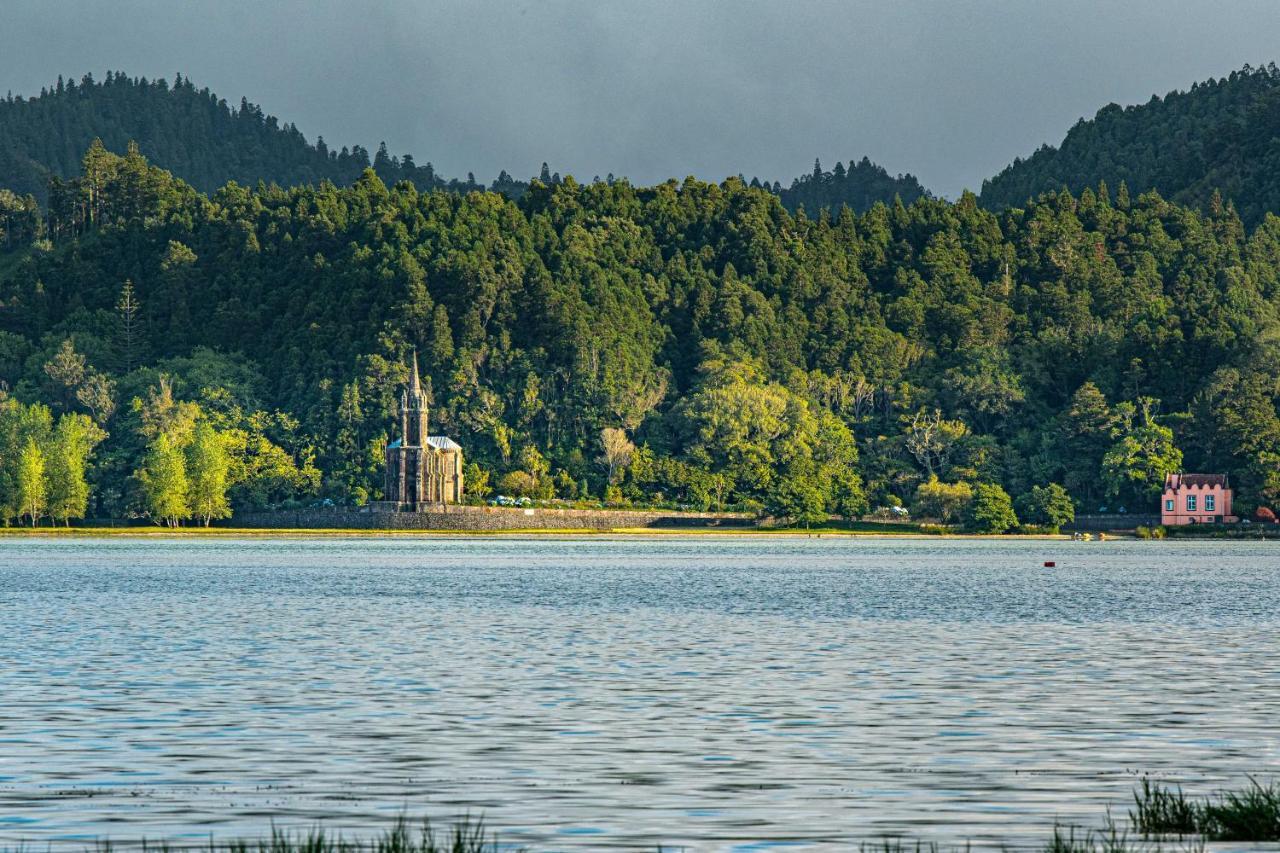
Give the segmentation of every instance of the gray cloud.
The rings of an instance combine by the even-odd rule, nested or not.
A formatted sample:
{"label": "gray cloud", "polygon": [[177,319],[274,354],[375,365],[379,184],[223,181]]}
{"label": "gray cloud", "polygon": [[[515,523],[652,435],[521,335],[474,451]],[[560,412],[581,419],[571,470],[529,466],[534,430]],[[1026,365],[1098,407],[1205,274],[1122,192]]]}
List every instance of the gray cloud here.
{"label": "gray cloud", "polygon": [[113,0],[1,0],[0,5],[0,89],[31,95],[56,77],[115,69],[138,75],[170,77],[179,71],[235,102],[243,95],[332,145],[386,143],[449,175],[533,174],[542,161],[585,178],[611,172],[645,182],[693,174],[713,180],[737,172],[787,180],[813,163],[869,156],[893,172],[911,171],[934,190],[952,196],[1047,141],[1056,142],[1075,121],[1111,101],[1131,103],[1275,57],[1280,29],[1280,6],[1269,0],[1077,0],[930,0],[792,0],[527,0]]}

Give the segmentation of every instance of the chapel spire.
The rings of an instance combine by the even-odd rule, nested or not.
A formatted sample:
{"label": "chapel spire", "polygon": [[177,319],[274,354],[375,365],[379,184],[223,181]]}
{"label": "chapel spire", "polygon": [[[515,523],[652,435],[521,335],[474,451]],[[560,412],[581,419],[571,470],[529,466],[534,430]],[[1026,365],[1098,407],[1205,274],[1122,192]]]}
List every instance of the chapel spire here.
{"label": "chapel spire", "polygon": [[409,383],[409,390],[411,394],[416,394],[421,390],[419,372],[417,353],[415,347],[412,354],[412,360],[411,375]]}
{"label": "chapel spire", "polygon": [[412,355],[410,376],[408,384],[401,396],[402,439],[405,446],[418,447],[423,445],[428,435],[428,396],[422,387],[417,357],[416,347]]}

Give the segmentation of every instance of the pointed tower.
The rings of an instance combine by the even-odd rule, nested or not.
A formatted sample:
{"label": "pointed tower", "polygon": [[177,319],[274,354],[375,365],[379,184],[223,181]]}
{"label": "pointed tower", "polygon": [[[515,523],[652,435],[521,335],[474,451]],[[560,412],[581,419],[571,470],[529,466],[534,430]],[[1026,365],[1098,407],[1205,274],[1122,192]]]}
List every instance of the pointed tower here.
{"label": "pointed tower", "polygon": [[421,386],[416,349],[413,353],[410,379],[407,387],[402,393],[401,405],[402,441],[404,447],[423,447],[428,434],[428,409],[427,396]]}
{"label": "pointed tower", "polygon": [[463,465],[462,448],[447,437],[428,435],[428,396],[422,386],[415,349],[412,359],[409,382],[402,394],[400,403],[401,437],[390,442],[385,449],[385,483],[383,504],[392,511],[425,511],[429,506],[461,503],[463,499]]}

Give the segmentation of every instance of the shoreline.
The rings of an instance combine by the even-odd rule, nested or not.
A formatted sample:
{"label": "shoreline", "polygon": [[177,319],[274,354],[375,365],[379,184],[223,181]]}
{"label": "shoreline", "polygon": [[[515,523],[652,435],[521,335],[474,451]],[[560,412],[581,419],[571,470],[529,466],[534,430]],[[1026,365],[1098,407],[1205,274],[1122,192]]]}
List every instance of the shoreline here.
{"label": "shoreline", "polygon": [[[193,527],[189,528],[137,527],[74,527],[0,528],[0,538],[59,539],[125,538],[148,539],[215,539],[224,538],[263,539],[368,539],[385,538],[408,539],[435,539],[648,538],[706,538],[770,537],[796,539],[837,538],[891,540],[951,540],[1072,541],[1070,534],[981,534],[851,530],[836,528],[746,528],[730,530],[709,528],[626,528],[604,529],[576,528],[537,528],[487,531],[467,530],[276,528]],[[1130,534],[1108,534],[1109,539],[1134,539]]]}
{"label": "shoreline", "polygon": [[88,538],[185,539],[253,538],[268,539],[416,539],[577,538],[622,537],[628,538],[699,537],[735,538],[747,537],[899,539],[996,539],[1041,540],[1048,542],[1071,542],[1070,534],[1035,533],[1031,534],[923,533],[883,530],[846,530],[838,528],[740,528],[620,528],[602,529],[580,528],[535,528],[504,530],[434,530],[349,528],[345,529],[293,528],[148,528],[141,525],[127,528],[0,528],[0,538],[45,538],[49,539]]}

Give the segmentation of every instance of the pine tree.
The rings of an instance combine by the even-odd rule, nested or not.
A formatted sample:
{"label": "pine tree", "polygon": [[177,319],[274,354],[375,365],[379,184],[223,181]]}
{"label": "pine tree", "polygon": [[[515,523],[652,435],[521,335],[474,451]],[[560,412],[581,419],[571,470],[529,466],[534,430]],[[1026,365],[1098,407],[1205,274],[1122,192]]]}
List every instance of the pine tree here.
{"label": "pine tree", "polygon": [[447,310],[443,304],[436,304],[432,320],[430,351],[434,362],[437,367],[443,367],[452,359],[454,352],[454,344]]}
{"label": "pine tree", "polygon": [[121,365],[125,373],[132,372],[136,364],[137,338],[140,332],[139,321],[140,304],[137,298],[132,281],[127,279],[123,286],[116,307],[120,325],[120,353]]}

